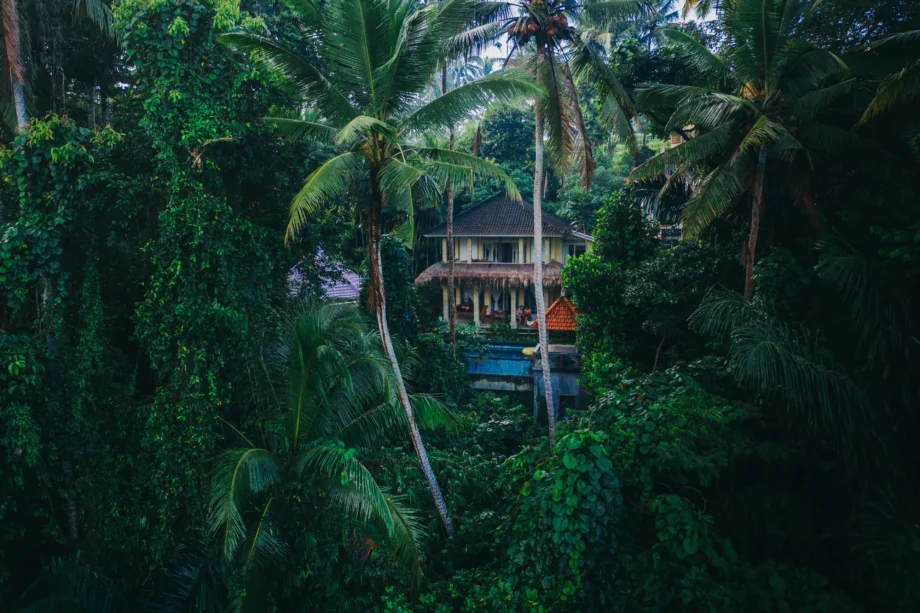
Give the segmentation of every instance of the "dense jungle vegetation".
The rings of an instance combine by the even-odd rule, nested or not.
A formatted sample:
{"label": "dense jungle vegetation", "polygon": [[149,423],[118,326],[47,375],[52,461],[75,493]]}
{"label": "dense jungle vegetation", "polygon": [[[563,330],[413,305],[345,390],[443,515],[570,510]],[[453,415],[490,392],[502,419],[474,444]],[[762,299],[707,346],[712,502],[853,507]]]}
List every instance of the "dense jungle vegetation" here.
{"label": "dense jungle vegetation", "polygon": [[[2,0],[0,199],[0,610],[109,612],[492,611],[907,613],[920,607],[920,335],[914,308],[920,304],[920,5],[912,0],[572,0]],[[500,191],[536,201],[595,237],[594,247],[563,270],[565,290],[580,310],[577,336],[591,408],[552,425],[512,399],[471,390],[463,353],[482,351],[483,333],[440,323],[440,290],[415,289],[414,276],[442,256],[423,230]],[[325,301],[322,284],[340,274],[340,264],[361,273],[365,289],[355,305]],[[657,236],[659,224],[682,224],[685,240],[667,249]]]}

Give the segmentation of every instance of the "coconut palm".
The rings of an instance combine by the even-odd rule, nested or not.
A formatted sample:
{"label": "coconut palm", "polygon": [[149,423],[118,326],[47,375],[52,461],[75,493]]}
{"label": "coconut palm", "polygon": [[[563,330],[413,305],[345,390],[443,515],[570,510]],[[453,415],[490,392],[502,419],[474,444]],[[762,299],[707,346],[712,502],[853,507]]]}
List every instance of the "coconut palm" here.
{"label": "coconut palm", "polygon": [[291,237],[307,223],[307,214],[335,201],[365,177],[369,200],[370,300],[375,311],[382,341],[394,373],[398,393],[407,416],[411,438],[447,532],[453,532],[449,514],[421,438],[388,328],[385,290],[381,271],[380,242],[384,206],[411,212],[417,200],[435,198],[448,182],[456,187],[471,184],[473,176],[490,176],[503,182],[510,197],[521,199],[511,179],[495,165],[463,153],[425,145],[421,136],[429,132],[444,133],[454,124],[480,111],[493,100],[510,101],[541,94],[541,87],[524,73],[495,73],[455,89],[424,105],[417,104],[445,56],[444,49],[457,24],[469,22],[477,4],[468,0],[456,0],[446,5],[422,5],[406,0],[330,0],[321,9],[311,0],[289,0],[290,5],[316,42],[316,57],[309,57],[268,38],[242,33],[229,33],[222,38],[237,50],[254,52],[268,64],[282,82],[322,115],[323,122],[282,119],[273,120],[281,133],[290,136],[307,136],[330,141],[340,149],[338,154],[311,173],[291,204],[287,236]]}
{"label": "coconut palm", "polygon": [[724,9],[727,43],[725,56],[717,55],[686,34],[677,30],[663,30],[660,36],[678,47],[692,67],[719,85],[715,88],[669,85],[641,86],[636,96],[640,103],[654,106],[670,104],[675,108],[666,128],[695,137],[648,160],[631,174],[633,181],[668,175],[662,195],[688,176],[694,192],[683,207],[682,216],[685,231],[695,235],[719,217],[728,213],[744,194],[751,197],[751,225],[744,253],[746,298],[750,299],[759,228],[765,205],[764,197],[769,167],[775,167],[776,184],[798,204],[817,227],[818,219],[807,178],[813,153],[840,153],[855,147],[873,147],[851,132],[817,122],[818,111],[854,88],[855,79],[839,80],[847,70],[841,59],[828,51],[814,48],[800,33],[811,15],[809,0],[739,0]]}
{"label": "coconut palm", "polygon": [[[7,78],[0,80],[0,110],[8,124],[18,132],[22,132],[28,123],[26,92],[28,83],[25,58],[22,50],[23,30],[27,25],[22,18],[21,11],[18,0],[0,0],[0,14],[2,14],[3,56],[2,60]],[[114,19],[108,6],[101,0],[73,0],[74,9],[78,15],[83,16],[96,25],[109,36],[114,37]]]}
{"label": "coconut palm", "polygon": [[[481,50],[481,41],[464,39],[465,32],[487,24],[504,9],[501,5],[483,4],[476,6],[469,19],[453,20],[450,24],[452,35],[445,48],[445,57],[441,64],[440,87],[439,96],[448,93],[450,86],[457,87],[491,73],[492,63],[491,59],[487,70],[485,62],[474,53]],[[454,187],[449,181],[446,187],[446,237],[448,273],[447,292],[448,325],[450,345],[456,351],[456,334],[455,261],[453,223],[454,217]],[[453,150],[455,134],[453,123],[449,128],[448,148]],[[451,11],[452,2],[449,0],[441,5],[443,10]],[[478,155],[478,147],[474,144],[474,155]],[[452,73],[449,80],[448,72]]]}
{"label": "coconut palm", "polygon": [[[284,322],[282,336],[274,346],[265,349],[256,370],[263,373],[255,397],[267,408],[253,432],[263,433],[260,438],[232,426],[231,436],[245,445],[225,451],[218,459],[212,475],[209,529],[225,562],[248,572],[251,568],[270,569],[289,547],[288,538],[297,538],[284,524],[294,506],[299,515],[332,511],[351,517],[376,538],[382,536],[391,553],[416,576],[420,571],[419,529],[413,512],[379,486],[361,459],[361,451],[385,436],[403,436],[407,423],[388,361],[380,349],[380,338],[367,330],[362,316],[353,306],[305,303]],[[430,396],[413,396],[417,419],[423,426],[450,425],[454,418]]]}
{"label": "coconut palm", "polygon": [[633,0],[614,0],[594,2],[590,0],[526,0],[522,3],[504,3],[505,11],[496,11],[496,19],[464,34],[460,39],[467,45],[486,38],[508,35],[513,45],[509,61],[528,70],[547,91],[534,105],[535,125],[535,161],[533,203],[534,234],[533,243],[534,289],[550,441],[555,444],[556,411],[553,400],[545,316],[546,308],[543,292],[542,247],[542,204],[546,178],[544,165],[545,147],[549,147],[550,156],[561,177],[573,162],[577,165],[584,189],[590,187],[595,165],[591,145],[581,110],[575,80],[580,79],[596,88],[602,117],[615,135],[634,149],[635,139],[630,120],[637,117],[635,104],[604,57],[604,47],[590,38],[583,38],[576,24],[580,16],[591,21],[592,32],[601,30],[612,20],[642,13],[646,4]]}

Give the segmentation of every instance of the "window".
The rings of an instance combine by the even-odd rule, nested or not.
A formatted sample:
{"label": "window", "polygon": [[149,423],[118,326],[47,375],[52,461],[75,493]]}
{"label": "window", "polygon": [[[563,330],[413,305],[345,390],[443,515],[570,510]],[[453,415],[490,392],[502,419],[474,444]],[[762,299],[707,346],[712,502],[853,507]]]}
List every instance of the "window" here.
{"label": "window", "polygon": [[498,256],[499,252],[497,243],[483,243],[483,259],[486,261],[491,261],[493,262],[498,261]]}
{"label": "window", "polygon": [[566,257],[566,262],[571,258],[580,256],[586,253],[586,245],[584,244],[572,243],[567,244]]}

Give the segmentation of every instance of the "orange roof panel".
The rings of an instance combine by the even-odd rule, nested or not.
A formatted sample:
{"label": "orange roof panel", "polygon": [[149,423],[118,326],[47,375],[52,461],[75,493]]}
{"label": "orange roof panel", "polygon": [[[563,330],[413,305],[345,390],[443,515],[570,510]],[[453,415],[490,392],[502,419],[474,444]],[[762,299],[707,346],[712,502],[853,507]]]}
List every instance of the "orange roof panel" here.
{"label": "orange roof panel", "polygon": [[[562,296],[553,303],[546,311],[546,318],[547,330],[560,331],[576,331],[576,310],[574,306],[567,297]],[[531,327],[536,328],[537,324],[535,320]]]}

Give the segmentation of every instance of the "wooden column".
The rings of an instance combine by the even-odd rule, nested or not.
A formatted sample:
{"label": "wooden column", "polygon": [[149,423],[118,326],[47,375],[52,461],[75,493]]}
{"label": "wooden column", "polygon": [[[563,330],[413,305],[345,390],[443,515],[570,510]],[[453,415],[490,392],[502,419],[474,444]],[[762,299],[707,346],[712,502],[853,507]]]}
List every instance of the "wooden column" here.
{"label": "wooden column", "polygon": [[519,237],[518,244],[518,263],[524,263],[524,239]]}
{"label": "wooden column", "polygon": [[479,286],[474,284],[473,291],[473,320],[476,327],[480,326],[479,299],[480,295]]}
{"label": "wooden column", "polygon": [[458,285],[455,281],[455,304],[459,305],[461,301],[461,293],[459,283]]}
{"label": "wooden column", "polygon": [[544,264],[550,261],[549,247],[550,243],[549,239],[544,239],[543,241],[542,260]]}
{"label": "wooden column", "polygon": [[447,262],[447,251],[448,253],[447,244],[447,239],[443,237],[442,242],[442,262]]}
{"label": "wooden column", "polygon": [[486,305],[488,314],[491,314],[491,291],[489,287],[484,287],[484,304]]}
{"label": "wooden column", "polygon": [[445,284],[442,288],[442,299],[443,315],[443,319],[446,323],[449,319],[449,310],[448,312],[449,304],[448,289]]}
{"label": "wooden column", "polygon": [[467,262],[471,264],[473,257],[472,244],[473,240],[472,238],[467,238]]}
{"label": "wooden column", "polygon": [[509,290],[510,296],[510,323],[512,328],[517,328],[517,304],[518,288],[512,288]]}

